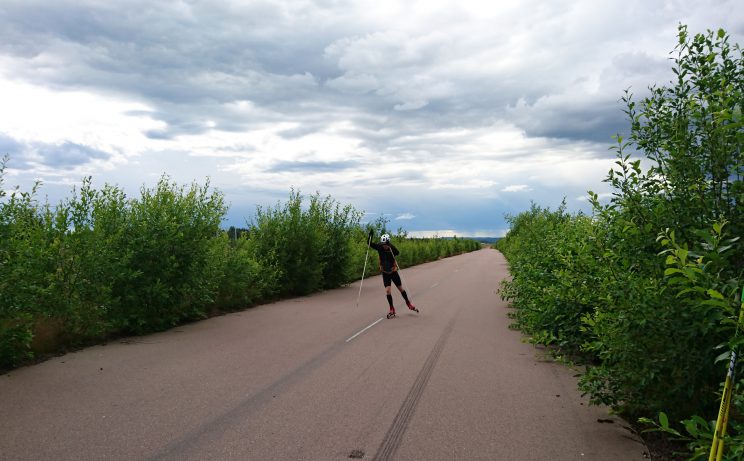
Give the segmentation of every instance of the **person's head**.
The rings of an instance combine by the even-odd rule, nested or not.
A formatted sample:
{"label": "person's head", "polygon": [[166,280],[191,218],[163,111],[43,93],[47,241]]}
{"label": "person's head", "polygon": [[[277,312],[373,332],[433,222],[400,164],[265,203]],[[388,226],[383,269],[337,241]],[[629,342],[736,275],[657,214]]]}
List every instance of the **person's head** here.
{"label": "person's head", "polygon": [[387,234],[383,234],[380,238],[380,242],[384,244],[390,242],[390,236]]}

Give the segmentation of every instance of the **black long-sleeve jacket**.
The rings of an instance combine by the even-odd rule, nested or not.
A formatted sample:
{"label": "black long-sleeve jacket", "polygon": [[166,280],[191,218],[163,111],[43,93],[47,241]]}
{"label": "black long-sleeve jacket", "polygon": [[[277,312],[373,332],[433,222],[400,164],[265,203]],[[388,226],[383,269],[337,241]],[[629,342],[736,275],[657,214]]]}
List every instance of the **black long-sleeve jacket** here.
{"label": "black long-sleeve jacket", "polygon": [[398,270],[394,255],[395,256],[399,255],[399,250],[391,243],[386,243],[380,244],[370,241],[369,246],[378,251],[380,268],[382,272],[390,274]]}

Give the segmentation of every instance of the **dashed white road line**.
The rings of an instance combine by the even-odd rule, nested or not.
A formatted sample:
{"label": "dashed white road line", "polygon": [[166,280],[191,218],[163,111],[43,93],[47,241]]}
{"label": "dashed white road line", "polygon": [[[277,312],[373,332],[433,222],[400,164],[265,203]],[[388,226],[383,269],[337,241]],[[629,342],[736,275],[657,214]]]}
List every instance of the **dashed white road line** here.
{"label": "dashed white road line", "polygon": [[346,340],[347,343],[354,339],[354,338],[358,336],[378,323],[384,319],[386,317],[381,317],[381,318],[364,328]]}

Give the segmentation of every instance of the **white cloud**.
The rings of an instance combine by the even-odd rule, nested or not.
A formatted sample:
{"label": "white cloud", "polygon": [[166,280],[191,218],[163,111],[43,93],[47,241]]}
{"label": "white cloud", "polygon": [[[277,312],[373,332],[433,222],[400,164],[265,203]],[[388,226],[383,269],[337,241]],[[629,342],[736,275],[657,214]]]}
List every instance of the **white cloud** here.
{"label": "white cloud", "polygon": [[533,190],[532,188],[527,185],[510,185],[500,190],[503,192],[524,192]]}
{"label": "white cloud", "polygon": [[71,141],[97,148],[116,150],[123,148],[134,154],[144,149],[148,142],[141,133],[146,130],[160,128],[162,124],[147,116],[150,107],[140,102],[111,95],[97,94],[89,91],[52,89],[11,80],[0,73],[0,98],[3,102],[4,110],[0,111],[0,128],[18,140],[52,143]]}
{"label": "white cloud", "polygon": [[410,213],[406,212],[406,213],[401,214],[396,217],[395,220],[411,220],[415,218],[416,216]]}

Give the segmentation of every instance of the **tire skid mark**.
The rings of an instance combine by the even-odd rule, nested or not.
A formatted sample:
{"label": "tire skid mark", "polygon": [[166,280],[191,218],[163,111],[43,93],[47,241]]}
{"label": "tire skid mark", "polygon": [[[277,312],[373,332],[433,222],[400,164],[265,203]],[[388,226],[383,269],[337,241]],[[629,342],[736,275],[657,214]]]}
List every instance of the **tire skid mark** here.
{"label": "tire skid mark", "polygon": [[315,356],[279,378],[255,393],[248,396],[231,409],[205,422],[200,426],[172,441],[147,458],[150,461],[173,459],[184,459],[188,453],[196,450],[204,444],[209,444],[212,435],[223,433],[238,424],[245,424],[249,417],[261,409],[279,395],[289,390],[338,354],[348,343],[342,339],[330,345]]}
{"label": "tire skid mark", "polygon": [[429,380],[437,361],[452,330],[457,317],[457,312],[447,325],[428,357],[414,383],[381,443],[373,461],[387,461],[392,459],[402,440],[404,434],[413,415],[418,402]]}
{"label": "tire skid mark", "polygon": [[200,447],[211,442],[211,438],[216,434],[220,434],[245,421],[256,412],[272,401],[274,397],[288,390],[333,357],[340,351],[344,344],[343,340],[332,345],[308,361],[286,374],[256,393],[251,395],[228,411],[206,422],[199,427],[173,441],[147,458],[149,461],[187,458],[189,453],[196,451]]}

